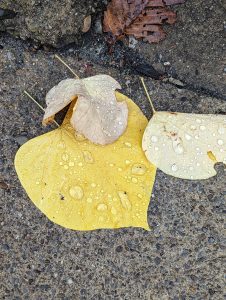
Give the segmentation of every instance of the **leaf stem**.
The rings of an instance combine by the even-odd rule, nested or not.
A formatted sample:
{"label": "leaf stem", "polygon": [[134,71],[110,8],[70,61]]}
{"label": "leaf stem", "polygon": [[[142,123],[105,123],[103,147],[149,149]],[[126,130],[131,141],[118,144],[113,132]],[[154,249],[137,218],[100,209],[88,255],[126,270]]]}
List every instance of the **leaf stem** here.
{"label": "leaf stem", "polygon": [[[38,106],[41,110],[45,112],[45,110],[32,96],[25,90],[24,89],[24,94],[25,94]],[[54,119],[53,121],[58,128],[60,126]]]}
{"label": "leaf stem", "polygon": [[55,55],[56,60],[57,59],[65,66],[71,71],[72,74],[73,72],[73,76],[74,74],[76,78],[79,79],[79,77],[67,63],[63,61],[61,57],[56,54]]}
{"label": "leaf stem", "polygon": [[156,111],[154,107],[153,103],[148,92],[145,84],[144,81],[143,77],[140,77],[140,79],[142,83],[144,89],[147,97],[150,103],[153,113],[154,115],[156,112]]}

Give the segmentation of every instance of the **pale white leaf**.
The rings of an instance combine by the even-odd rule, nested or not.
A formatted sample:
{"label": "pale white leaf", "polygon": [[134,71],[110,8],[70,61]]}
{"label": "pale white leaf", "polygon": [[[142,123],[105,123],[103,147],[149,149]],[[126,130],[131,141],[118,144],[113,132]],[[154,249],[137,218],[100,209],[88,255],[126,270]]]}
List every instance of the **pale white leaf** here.
{"label": "pale white leaf", "polygon": [[102,145],[112,143],[120,137],[126,129],[128,116],[128,110],[126,102],[117,102],[115,95],[115,90],[121,88],[118,82],[108,75],[97,75],[95,76],[83,79],[67,79],[62,81],[55,87],[49,91],[46,97],[47,109],[46,107],[43,123],[47,123],[54,115],[66,106],[77,96],[77,101],[73,110],[73,114],[71,119],[71,123],[75,130],[82,134],[92,142]]}
{"label": "pale white leaf", "polygon": [[182,113],[156,112],[151,119],[144,133],[142,146],[149,161],[165,173],[173,176],[185,179],[206,179],[217,174],[213,166],[217,162],[222,162],[226,164],[226,116],[222,115],[215,115],[193,114]]}

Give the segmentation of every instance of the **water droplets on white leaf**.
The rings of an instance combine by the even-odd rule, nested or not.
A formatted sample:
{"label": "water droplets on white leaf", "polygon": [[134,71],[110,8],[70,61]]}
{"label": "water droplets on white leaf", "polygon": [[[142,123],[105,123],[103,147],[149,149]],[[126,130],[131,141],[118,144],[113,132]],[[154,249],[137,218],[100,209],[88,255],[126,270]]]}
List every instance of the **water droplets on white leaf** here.
{"label": "water droplets on white leaf", "polygon": [[[216,161],[225,163],[226,139],[226,135],[224,134],[226,131],[226,117],[223,115],[214,115],[194,114],[180,113],[160,112],[156,112],[150,121],[144,133],[142,144],[143,149],[149,161],[167,174],[181,178],[193,180],[200,179],[205,179],[216,175],[216,172],[214,168]],[[212,156],[207,152],[213,152]],[[157,140],[152,138],[158,136]],[[159,151],[155,151],[157,147]],[[213,159],[214,156],[217,160]]]}
{"label": "water droplets on white leaf", "polygon": [[128,111],[127,104],[124,102],[117,102],[115,95],[115,90],[121,88],[118,82],[108,75],[98,75],[83,79],[67,79],[63,80],[49,91],[46,96],[46,101],[47,107],[44,114],[43,123],[46,124],[52,121],[54,117],[54,115],[68,105],[73,100],[77,98],[71,119],[71,123],[74,129],[94,143],[103,145],[111,143],[118,139],[123,133],[127,127]]}

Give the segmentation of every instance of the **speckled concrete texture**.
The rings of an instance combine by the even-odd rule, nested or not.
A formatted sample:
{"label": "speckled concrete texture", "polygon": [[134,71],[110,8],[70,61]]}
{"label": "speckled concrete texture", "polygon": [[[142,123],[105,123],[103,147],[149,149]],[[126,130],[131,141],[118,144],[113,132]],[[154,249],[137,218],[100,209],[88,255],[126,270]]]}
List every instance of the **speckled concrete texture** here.
{"label": "speckled concrete texture", "polygon": [[[208,299],[223,300],[225,296],[225,280],[224,276],[225,256],[225,222],[226,174],[223,164],[216,164],[217,176],[204,181],[191,181],[174,178],[158,171],[148,211],[148,220],[151,228],[150,232],[137,228],[83,232],[67,230],[49,221],[30,201],[17,178],[13,164],[15,154],[20,145],[32,138],[50,130],[41,126],[42,113],[36,105],[23,95],[22,91],[26,89],[44,106],[44,98],[47,91],[61,80],[72,76],[52,55],[59,53],[81,77],[102,73],[111,75],[121,83],[123,93],[129,96],[137,103],[149,119],[151,115],[150,108],[138,77],[129,65],[120,63],[126,56],[126,45],[117,44],[114,55],[108,56],[102,35],[89,33],[81,45],[74,45],[58,50],[38,48],[31,42],[18,40],[7,35],[0,36],[0,108],[1,112],[0,193],[1,250],[0,255],[0,299],[14,300],[27,299],[43,300],[50,299],[77,299],[180,300],[203,300]],[[186,74],[186,86],[180,87],[165,80],[145,79],[156,109],[200,113],[217,113],[226,114],[226,103],[224,97],[224,52],[222,47],[209,53],[209,61],[218,61],[219,69],[214,62],[213,67],[198,75],[198,85],[192,84],[195,80],[191,71]],[[177,37],[172,28],[167,41],[157,46],[148,46],[139,42],[134,50],[138,56],[143,57],[160,70],[166,71],[164,61],[158,61],[150,58],[165,52],[172,35],[176,41]],[[189,35],[184,34],[180,37],[180,41],[188,44],[197,64],[204,58],[189,42]],[[179,62],[180,52],[170,62],[171,68],[175,66],[176,74],[184,74],[184,66]],[[179,9],[185,23],[191,18],[187,4]],[[211,35],[211,27],[203,25],[203,35]],[[221,69],[220,80],[214,75]],[[186,60],[186,53],[180,53],[184,60]],[[215,42],[220,44],[221,35]],[[182,30],[178,22],[178,31]],[[208,44],[204,50],[208,52]],[[220,12],[214,8],[219,16]],[[183,82],[183,78],[176,77]]]}

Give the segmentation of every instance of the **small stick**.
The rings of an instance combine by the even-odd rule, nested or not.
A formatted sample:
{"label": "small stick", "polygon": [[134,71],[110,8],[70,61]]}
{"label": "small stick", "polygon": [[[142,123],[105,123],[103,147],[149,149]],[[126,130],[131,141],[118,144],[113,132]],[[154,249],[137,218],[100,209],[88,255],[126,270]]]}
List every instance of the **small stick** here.
{"label": "small stick", "polygon": [[153,103],[148,92],[145,84],[144,81],[143,77],[140,77],[140,79],[141,81],[146,94],[151,106],[151,107],[154,115],[156,112],[156,111],[154,107]]}
{"label": "small stick", "polygon": [[56,55],[55,54],[55,58],[56,58],[64,65],[73,73],[73,76],[74,74],[76,78],[79,79],[79,76],[73,71],[71,67],[62,60],[60,56]]}
{"label": "small stick", "polygon": [[[25,90],[24,89],[24,94],[25,94],[38,106],[41,110],[45,112],[45,110],[32,96]],[[58,128],[60,126],[54,119],[53,121]]]}

